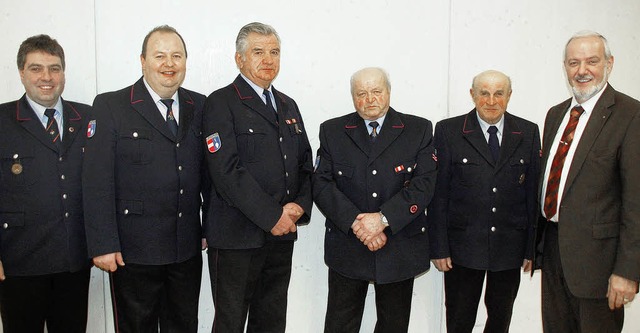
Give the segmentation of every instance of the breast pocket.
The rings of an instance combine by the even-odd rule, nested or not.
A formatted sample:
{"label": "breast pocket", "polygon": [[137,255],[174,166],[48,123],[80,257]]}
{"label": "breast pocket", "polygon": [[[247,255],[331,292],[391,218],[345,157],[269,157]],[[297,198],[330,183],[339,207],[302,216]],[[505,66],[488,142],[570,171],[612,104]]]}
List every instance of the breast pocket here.
{"label": "breast pocket", "polygon": [[238,153],[242,162],[256,162],[262,160],[262,151],[260,146],[266,139],[267,135],[267,131],[263,128],[259,126],[252,126],[251,125],[238,129],[236,136]]}
{"label": "breast pocket", "polygon": [[453,169],[452,182],[455,187],[456,184],[465,187],[472,187],[479,182],[477,181],[481,175],[480,164],[479,158],[474,156],[470,156],[466,157],[459,157],[452,161]]}
{"label": "breast pocket", "polygon": [[509,162],[511,173],[510,177],[512,182],[513,183],[518,186],[522,186],[525,182],[528,168],[530,163],[529,159],[526,157],[512,157]]}
{"label": "breast pocket", "polygon": [[143,128],[137,129],[127,129],[121,133],[118,144],[118,153],[122,159],[132,164],[146,164],[150,163],[153,155],[152,148],[152,136],[153,134],[151,130]]}
{"label": "breast pocket", "polygon": [[[32,150],[17,148],[0,151],[0,177],[2,186],[7,188],[28,186],[37,182],[39,178],[40,174],[38,167],[35,160],[35,156]],[[12,146],[11,144],[6,147]]]}

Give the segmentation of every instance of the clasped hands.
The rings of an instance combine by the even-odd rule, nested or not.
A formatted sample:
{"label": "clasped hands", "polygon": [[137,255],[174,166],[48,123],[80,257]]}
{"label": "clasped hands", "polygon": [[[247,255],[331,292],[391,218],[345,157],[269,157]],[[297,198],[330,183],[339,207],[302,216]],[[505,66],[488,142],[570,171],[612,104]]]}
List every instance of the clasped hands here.
{"label": "clasped hands", "polygon": [[381,213],[377,212],[375,213],[362,213],[357,216],[351,227],[357,238],[372,252],[380,249],[387,243],[387,237],[383,231],[387,227],[382,224],[382,218]]}
{"label": "clasped hands", "polygon": [[304,209],[296,203],[291,202],[284,205],[282,210],[282,214],[276,225],[271,229],[271,233],[275,236],[281,236],[297,230],[296,223],[300,217],[304,214]]}

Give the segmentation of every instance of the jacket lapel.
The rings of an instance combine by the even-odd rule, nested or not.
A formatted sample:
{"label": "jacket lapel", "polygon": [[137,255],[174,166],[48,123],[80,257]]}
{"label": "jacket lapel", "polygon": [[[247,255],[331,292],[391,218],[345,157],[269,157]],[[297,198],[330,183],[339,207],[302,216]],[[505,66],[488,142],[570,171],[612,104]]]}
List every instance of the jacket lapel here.
{"label": "jacket lapel", "polygon": [[276,115],[272,111],[268,110],[266,105],[251,86],[238,74],[233,84],[235,88],[239,98],[243,104],[249,108],[257,113],[264,118],[271,124],[274,126],[278,126],[276,119]]}
{"label": "jacket lapel", "polygon": [[186,90],[182,88],[178,88],[178,92],[180,107],[180,115],[179,113],[180,120],[178,128],[178,142],[182,141],[185,136],[188,132],[191,127],[192,122],[195,110],[194,109],[194,102],[192,98]]}
{"label": "jacket lapel", "polygon": [[176,139],[170,130],[158,109],[156,103],[154,102],[145,85],[141,77],[131,88],[131,107],[144,118],[159,132],[169,139],[175,141]]}
{"label": "jacket lapel", "polygon": [[611,113],[610,107],[615,104],[614,92],[616,92],[609,84],[595,106],[576,148],[567,177],[563,193],[563,197],[569,192],[568,190],[579,172],[588,154],[604,126],[609,118]]}
{"label": "jacket lapel", "polygon": [[505,165],[516,150],[520,144],[522,140],[522,132],[519,127],[514,118],[510,114],[506,113],[504,115],[504,125],[501,144],[500,147],[500,154],[498,162],[495,168],[496,172]]}
{"label": "jacket lapel", "polygon": [[493,158],[489,149],[488,144],[481,127],[478,121],[475,108],[466,115],[463,125],[462,132],[463,137],[469,142],[490,165],[494,166],[495,164]]}
{"label": "jacket lapel", "polygon": [[365,155],[369,156],[370,154],[371,145],[368,132],[365,128],[365,124],[363,119],[356,113],[354,112],[348,119],[344,126],[344,130],[346,134],[354,143]]}
{"label": "jacket lapel", "polygon": [[[400,117],[394,109],[390,107],[387,113],[381,130],[374,144],[371,145],[371,153],[369,157],[369,163],[372,162],[389,147],[403,131],[405,126]],[[368,141],[368,131],[365,131]],[[364,127],[364,121],[362,121],[363,125]]]}
{"label": "jacket lapel", "polygon": [[47,133],[42,125],[42,123],[33,110],[26,99],[26,93],[16,104],[16,120],[32,135],[45,146],[54,151],[58,151],[57,147],[52,141],[51,136]]}
{"label": "jacket lapel", "polygon": [[69,103],[63,100],[63,122],[62,131],[64,131],[62,142],[62,148],[61,154],[64,154],[69,148],[78,135],[82,135],[84,134],[82,126],[82,117],[73,106]]}

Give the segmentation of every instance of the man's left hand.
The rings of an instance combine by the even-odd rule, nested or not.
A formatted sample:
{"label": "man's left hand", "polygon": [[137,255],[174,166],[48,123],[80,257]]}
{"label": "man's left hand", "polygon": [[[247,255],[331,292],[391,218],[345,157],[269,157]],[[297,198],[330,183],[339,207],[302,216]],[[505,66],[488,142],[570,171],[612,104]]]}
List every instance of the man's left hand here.
{"label": "man's left hand", "polygon": [[385,227],[382,223],[381,217],[380,213],[362,213],[357,216],[356,220],[352,226],[353,231],[360,241],[366,245],[375,237],[383,231]]}
{"label": "man's left hand", "polygon": [[625,278],[614,274],[612,274],[609,279],[609,283],[607,295],[608,299],[609,307],[612,310],[623,307],[627,303],[633,301],[635,295],[638,291],[638,282],[631,280]]}

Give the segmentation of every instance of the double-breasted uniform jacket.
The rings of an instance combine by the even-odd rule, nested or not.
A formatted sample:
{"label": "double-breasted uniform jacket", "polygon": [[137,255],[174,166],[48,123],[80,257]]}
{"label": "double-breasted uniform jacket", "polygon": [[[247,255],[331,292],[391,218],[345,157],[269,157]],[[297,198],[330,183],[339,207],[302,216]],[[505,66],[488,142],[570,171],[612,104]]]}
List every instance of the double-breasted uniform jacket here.
{"label": "double-breasted uniform jacket", "polygon": [[0,105],[0,256],[7,276],[25,276],[77,271],[91,267],[87,255],[82,204],[81,172],[86,130],[90,109],[88,105],[63,100],[63,138],[59,151],[24,95],[20,100]]}
{"label": "double-breasted uniform jacket", "polygon": [[262,247],[267,240],[296,240],[296,232],[275,238],[270,232],[281,216],[283,205],[293,201],[303,208],[305,213],[297,223],[309,222],[312,206],[311,192],[312,154],[300,112],[294,100],[274,88],[272,90],[277,108],[277,115],[269,109],[255,91],[239,74],[233,83],[212,93],[206,100],[203,125],[207,146],[207,164],[215,189],[210,196],[208,217],[204,227],[209,247],[227,249],[245,249]]}
{"label": "double-breasted uniform jacket", "polygon": [[[401,113],[390,107],[376,141],[372,144],[364,121],[356,112],[326,121],[320,127],[320,144],[313,180],[314,200],[326,218],[325,247],[325,262],[332,269],[345,276],[355,279],[374,281],[381,284],[401,281],[415,276],[429,269],[429,246],[427,233],[426,208],[432,197],[435,185],[436,165],[432,139],[432,123],[423,118]],[[350,228],[359,213],[383,212],[390,225],[384,231],[388,238],[386,245],[378,251],[372,252],[358,240]]]}
{"label": "double-breasted uniform jacket", "polygon": [[[606,298],[609,277],[612,273],[636,281],[640,279],[640,102],[615,90],[608,84],[595,106],[574,153],[569,169],[558,211],[558,237],[560,258],[568,288],[575,296],[585,298]],[[542,169],[554,159],[549,155],[550,147],[562,121],[571,104],[571,98],[551,108],[546,117],[543,136]],[[541,251],[545,225],[552,222],[540,221],[538,227],[537,249]],[[546,179],[540,179],[540,193]],[[537,269],[542,261],[536,260]],[[542,257],[541,253],[536,253],[538,259]]]}
{"label": "double-breasted uniform jacket", "polygon": [[537,186],[540,162],[540,139],[538,125],[508,113],[504,113],[504,125],[498,161],[494,162],[475,109],[466,114],[441,121],[436,125],[434,138],[438,161],[438,177],[435,194],[430,206],[429,222],[431,227],[431,257],[436,258],[451,257],[453,263],[472,269],[496,271],[519,268],[525,258],[532,258],[531,248],[534,237],[534,227],[537,216]]}
{"label": "double-breasted uniform jacket", "polygon": [[100,94],[94,99],[94,108],[95,134],[88,134],[83,176],[84,201],[89,255],[93,257],[120,251],[126,263],[158,265],[182,262],[200,254],[201,238],[201,190],[206,189],[202,180],[203,154],[201,124],[204,95],[181,88],[177,89],[180,106],[178,136],[172,134],[141,78],[133,85],[118,91]]}

